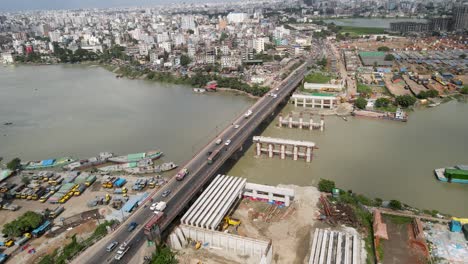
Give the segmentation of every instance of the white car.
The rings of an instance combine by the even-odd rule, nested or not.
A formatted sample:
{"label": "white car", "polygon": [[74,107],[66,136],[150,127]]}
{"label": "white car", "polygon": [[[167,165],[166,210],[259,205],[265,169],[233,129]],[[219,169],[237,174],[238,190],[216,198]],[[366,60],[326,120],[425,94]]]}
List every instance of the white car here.
{"label": "white car", "polygon": [[274,90],[278,91],[279,89],[279,87],[278,87]]}
{"label": "white car", "polygon": [[231,143],[231,141],[229,138],[225,143],[226,147],[227,146]]}
{"label": "white car", "polygon": [[234,126],[235,130],[236,129],[240,127],[240,125],[236,124]]}
{"label": "white car", "polygon": [[157,203],[153,203],[150,207],[150,210],[153,211],[154,211],[157,205]]}

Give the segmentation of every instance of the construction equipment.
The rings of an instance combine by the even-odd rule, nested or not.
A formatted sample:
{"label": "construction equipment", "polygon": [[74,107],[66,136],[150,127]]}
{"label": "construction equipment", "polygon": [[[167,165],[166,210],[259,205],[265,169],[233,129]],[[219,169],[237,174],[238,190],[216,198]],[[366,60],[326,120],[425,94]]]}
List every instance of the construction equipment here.
{"label": "construction equipment", "polygon": [[222,230],[224,230],[228,229],[229,226],[233,226],[236,227],[240,225],[241,223],[242,222],[238,219],[232,218],[230,216],[226,216],[224,219],[224,224],[223,222]]}

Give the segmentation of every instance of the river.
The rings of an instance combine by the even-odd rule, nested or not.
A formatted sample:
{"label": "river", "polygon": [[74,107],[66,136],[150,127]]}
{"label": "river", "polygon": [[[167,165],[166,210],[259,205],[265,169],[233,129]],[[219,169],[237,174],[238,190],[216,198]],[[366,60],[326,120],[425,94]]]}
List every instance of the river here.
{"label": "river", "polygon": [[[64,156],[69,155],[80,158],[90,157],[104,150],[123,154],[159,148],[167,155],[163,159],[180,163],[188,159],[237,115],[245,111],[254,101],[244,96],[227,93],[194,94],[189,87],[138,80],[116,79],[114,75],[99,67],[68,65],[67,66],[18,66],[0,67],[0,155],[7,160],[17,156],[25,160]],[[251,146],[227,174],[235,176],[243,176],[256,183],[279,184],[316,185],[320,178],[332,179],[343,189],[383,199],[397,199],[416,207],[434,209],[455,215],[468,217],[468,185],[438,183],[433,174],[433,169],[458,164],[468,164],[468,117],[468,103],[450,102],[435,108],[412,111],[408,123],[360,118],[350,118],[347,122],[337,117],[325,117],[326,127],[324,132],[282,128],[276,127],[276,122],[271,123],[262,134],[267,136],[314,141],[319,147],[314,153],[313,162],[272,159],[254,156],[254,150]],[[282,112],[301,111],[288,104]],[[13,122],[12,126],[4,126],[3,122]]]}
{"label": "river", "polygon": [[[413,206],[423,209],[433,209],[460,216],[468,217],[468,207],[466,203],[468,196],[468,185],[441,183],[435,179],[433,169],[461,164],[468,164],[468,104],[453,101],[434,108],[418,110],[410,113],[410,120],[406,123],[392,121],[350,117],[347,122],[335,116],[325,116],[326,129],[322,132],[277,127],[277,120],[269,125],[262,134],[263,136],[312,141],[320,148],[315,150],[312,163],[307,163],[303,160],[294,161],[289,158],[281,160],[276,156],[271,159],[265,156],[256,157],[253,144],[227,174],[235,176],[243,176],[256,183],[277,184],[316,185],[320,178],[335,180],[338,187],[375,198],[378,197],[385,200],[396,199]],[[281,112],[302,111],[292,105],[287,105]]]}
{"label": "river", "polygon": [[[81,65],[52,65],[50,66],[16,66],[0,67],[0,154],[6,161],[14,157],[19,157],[23,160],[35,160],[69,155],[76,158],[84,158],[94,156],[103,151],[108,151],[120,154],[139,152],[159,148],[166,154],[164,159],[180,163],[188,159],[224,127],[231,123],[233,118],[249,107],[255,101],[244,96],[226,92],[205,94],[195,94],[190,87],[182,85],[164,84],[142,80],[116,79],[115,75],[100,67]],[[4,122],[13,122],[12,126],[4,126]]]}
{"label": "river", "polygon": [[425,19],[411,18],[344,18],[340,19],[333,19],[323,20],[327,23],[333,23],[339,26],[365,27],[378,28],[383,28],[390,29],[390,23],[395,22],[417,22],[422,23],[427,21]]}

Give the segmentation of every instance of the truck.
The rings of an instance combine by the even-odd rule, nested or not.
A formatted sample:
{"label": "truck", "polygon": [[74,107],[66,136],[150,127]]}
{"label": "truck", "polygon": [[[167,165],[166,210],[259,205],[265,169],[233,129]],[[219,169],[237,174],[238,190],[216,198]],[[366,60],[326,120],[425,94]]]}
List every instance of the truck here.
{"label": "truck", "polygon": [[15,245],[20,246],[21,246],[27,242],[31,237],[31,234],[29,233],[25,233],[19,240],[15,241]]}
{"label": "truck", "polygon": [[37,200],[46,193],[46,189],[44,187],[40,187],[32,194],[31,199],[33,200]]}
{"label": "truck", "polygon": [[39,200],[41,203],[45,203],[53,194],[53,193],[51,190],[50,192],[42,196]]}
{"label": "truck", "polygon": [[189,174],[189,172],[187,168],[183,168],[183,169],[179,171],[176,175],[176,180],[178,181],[182,181],[185,177],[185,176]]}
{"label": "truck", "polygon": [[87,188],[86,184],[82,183],[80,184],[79,184],[78,188],[76,188],[74,192],[74,196],[78,196],[82,194],[86,189]]}
{"label": "truck", "polygon": [[55,218],[59,215],[64,211],[64,207],[62,206],[58,206],[57,208],[50,212],[49,217],[50,218]]}
{"label": "truck", "polygon": [[128,188],[123,187],[122,188],[116,189],[114,190],[114,194],[126,194],[128,190],[126,189]]}
{"label": "truck", "polygon": [[113,183],[114,187],[121,187],[127,182],[126,179],[122,178],[119,178]]}
{"label": "truck", "polygon": [[247,119],[252,115],[252,112],[253,114],[252,110],[249,109],[245,114],[244,116],[246,120]]}
{"label": "truck", "polygon": [[146,186],[147,182],[147,180],[145,179],[138,179],[134,184],[132,188],[132,190],[140,191],[141,190]]}
{"label": "truck", "polygon": [[154,209],[156,213],[157,212],[163,212],[166,207],[167,207],[167,203],[163,201],[162,201],[158,203],[157,203]]}
{"label": "truck", "polygon": [[152,189],[156,187],[156,180],[154,177],[152,178],[148,181],[148,187]]}
{"label": "truck", "polygon": [[3,263],[5,263],[9,256],[9,255],[4,253],[0,253],[0,264]]}
{"label": "truck", "polygon": [[2,207],[2,209],[13,211],[15,211],[19,209],[20,207],[18,205],[9,203],[8,204],[4,204]]}
{"label": "truck", "polygon": [[95,175],[91,175],[87,177],[85,183],[86,186],[88,187],[92,185],[96,180],[96,176]]}
{"label": "truck", "polygon": [[160,232],[159,225],[164,218],[164,216],[165,216],[163,212],[155,212],[155,213],[145,225],[144,228],[144,234],[146,235],[147,239],[153,241],[160,236]]}

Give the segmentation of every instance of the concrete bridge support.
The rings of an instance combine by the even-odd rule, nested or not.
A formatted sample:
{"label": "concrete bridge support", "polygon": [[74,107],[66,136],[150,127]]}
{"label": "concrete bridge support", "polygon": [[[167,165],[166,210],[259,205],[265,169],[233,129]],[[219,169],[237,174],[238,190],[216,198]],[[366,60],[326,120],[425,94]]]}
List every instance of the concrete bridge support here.
{"label": "concrete bridge support", "polygon": [[284,127],[292,128],[307,129],[311,130],[316,129],[322,131],[324,130],[324,123],[325,125],[323,114],[321,117],[320,122],[316,123],[313,122],[313,116],[311,113],[309,121],[304,121],[304,116],[303,112],[300,112],[298,120],[294,120],[293,115],[292,113],[289,113],[287,118],[283,118],[283,116],[279,114],[278,126],[281,127],[286,126]]}
{"label": "concrete bridge support", "polygon": [[[279,155],[281,159],[285,159],[286,156],[291,156],[295,161],[299,158],[304,158],[307,162],[311,162],[313,149],[315,148],[315,143],[306,141],[298,141],[283,139],[263,137],[257,137],[257,136],[252,139],[256,145],[256,155],[260,156],[262,152],[268,154],[268,157],[272,158],[275,154]],[[267,145],[266,147],[262,147],[263,143]]]}

